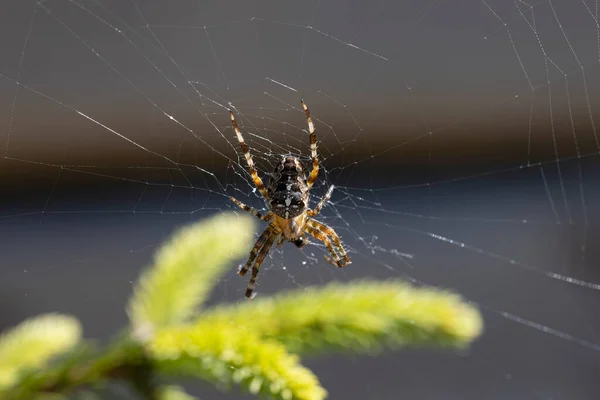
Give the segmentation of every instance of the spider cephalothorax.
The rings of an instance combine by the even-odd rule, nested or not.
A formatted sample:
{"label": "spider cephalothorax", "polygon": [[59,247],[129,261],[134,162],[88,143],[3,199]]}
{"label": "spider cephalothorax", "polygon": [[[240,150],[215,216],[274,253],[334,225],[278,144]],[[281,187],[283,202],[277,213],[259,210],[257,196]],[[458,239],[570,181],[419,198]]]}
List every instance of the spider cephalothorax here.
{"label": "spider cephalothorax", "polygon": [[332,228],[312,218],[317,215],[330,198],[334,187],[330,186],[327,192],[313,210],[308,207],[309,193],[317,177],[319,169],[315,130],[308,108],[303,101],[301,103],[306,115],[309,131],[312,162],[312,169],[307,179],[304,173],[302,166],[298,158],[291,156],[284,156],[277,164],[266,189],[254,166],[252,157],[235,120],[233,113],[230,111],[231,122],[247,162],[252,179],[257,189],[268,204],[269,210],[265,215],[231,197],[232,201],[242,209],[269,223],[256,242],[245,265],[241,267],[238,273],[244,276],[252,265],[252,275],[246,291],[246,297],[252,298],[260,266],[276,239],[278,247],[285,241],[289,241],[299,248],[303,247],[307,242],[306,233],[323,242],[330,256],[324,256],[327,261],[340,268],[350,263],[349,259],[338,236]]}

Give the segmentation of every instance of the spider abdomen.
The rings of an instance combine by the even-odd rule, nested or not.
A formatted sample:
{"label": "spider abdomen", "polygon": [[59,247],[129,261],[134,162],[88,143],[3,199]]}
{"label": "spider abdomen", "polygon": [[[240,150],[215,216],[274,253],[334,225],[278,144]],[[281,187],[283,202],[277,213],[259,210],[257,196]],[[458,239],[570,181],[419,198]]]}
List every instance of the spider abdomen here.
{"label": "spider abdomen", "polygon": [[274,214],[282,218],[288,219],[293,218],[303,213],[307,206],[308,198],[308,188],[303,170],[300,162],[297,157],[290,156],[286,156],[276,165],[267,190],[270,202],[270,208]]}

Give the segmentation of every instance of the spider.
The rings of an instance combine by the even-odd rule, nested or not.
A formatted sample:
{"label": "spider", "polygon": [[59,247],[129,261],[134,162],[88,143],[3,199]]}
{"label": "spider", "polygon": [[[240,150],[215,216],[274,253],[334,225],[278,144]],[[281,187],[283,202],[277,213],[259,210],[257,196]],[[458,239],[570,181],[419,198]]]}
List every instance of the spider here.
{"label": "spider", "polygon": [[264,185],[255,168],[252,157],[240,131],[237,125],[233,112],[229,110],[232,125],[248,165],[249,171],[254,184],[268,205],[269,210],[265,215],[230,196],[231,201],[245,211],[255,216],[261,220],[269,223],[257,240],[251,251],[247,261],[238,271],[239,276],[244,276],[252,265],[252,274],[245,294],[248,299],[252,299],[255,295],[254,290],[259,269],[273,244],[276,240],[278,248],[286,240],[301,248],[309,241],[305,238],[306,233],[323,242],[330,256],[324,256],[327,261],[337,267],[343,267],[351,262],[336,232],[330,227],[312,218],[318,214],[330,198],[334,188],[332,184],[313,210],[309,208],[309,193],[317,177],[319,170],[319,166],[315,130],[308,107],[302,99],[301,103],[306,115],[309,130],[310,144],[312,160],[312,169],[307,179],[297,157],[286,155],[276,164],[267,189]]}

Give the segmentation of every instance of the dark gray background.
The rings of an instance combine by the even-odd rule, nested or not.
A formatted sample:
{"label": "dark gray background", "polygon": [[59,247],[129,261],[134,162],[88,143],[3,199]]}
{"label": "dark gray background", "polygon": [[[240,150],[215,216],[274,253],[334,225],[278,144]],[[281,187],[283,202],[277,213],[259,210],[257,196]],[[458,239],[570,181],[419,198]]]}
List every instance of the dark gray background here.
{"label": "dark gray background", "polygon": [[[463,354],[407,350],[370,357],[343,355],[306,359],[334,399],[596,399],[600,394],[600,295],[599,124],[600,52],[597,3],[590,1],[505,2],[500,0],[426,1],[126,1],[6,0],[0,3],[0,132],[0,179],[2,186],[0,201],[0,328],[5,328],[41,312],[60,311],[80,317],[88,337],[105,338],[127,321],[123,306],[142,267],[150,262],[154,249],[180,225],[231,208],[226,196],[231,194],[259,208],[262,202],[252,191],[225,109],[233,106],[263,175],[280,153],[309,154],[299,98],[305,98],[315,117],[324,169],[314,193],[321,195],[329,183],[339,187],[320,219],[335,227],[351,250],[352,266],[338,272],[322,261],[323,247],[309,246],[302,252],[286,245],[265,262],[260,278],[259,296],[290,288],[368,277],[385,279],[401,277],[457,291],[480,306],[485,320],[485,335]],[[217,282],[210,303],[241,300],[246,283],[232,271]],[[195,392],[202,398],[239,398],[240,394],[220,395],[204,385]],[[271,81],[294,87],[297,93]]]}

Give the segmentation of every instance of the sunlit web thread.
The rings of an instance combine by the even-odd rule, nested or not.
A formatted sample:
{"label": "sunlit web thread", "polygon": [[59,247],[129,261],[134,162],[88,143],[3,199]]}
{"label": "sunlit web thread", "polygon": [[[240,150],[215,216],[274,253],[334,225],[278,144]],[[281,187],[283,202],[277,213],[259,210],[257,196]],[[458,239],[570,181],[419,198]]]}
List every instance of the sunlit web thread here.
{"label": "sunlit web thread", "polygon": [[[405,146],[413,142],[426,138],[430,138],[435,134],[456,126],[459,124],[478,118],[476,115],[466,117],[458,118],[454,121],[441,127],[423,134],[419,134],[396,145],[387,147],[386,149],[359,160],[354,161],[354,164],[358,164],[363,163],[374,158],[393,151]],[[506,100],[501,100],[491,105],[486,106],[482,111],[496,109],[501,105],[513,100],[513,97]],[[551,96],[550,86],[554,81],[548,79],[545,83],[534,87],[533,92],[546,87]],[[558,157],[558,152],[556,149],[555,154],[555,158],[552,162],[556,164],[556,157],[560,162],[578,157]],[[559,69],[563,75],[563,77],[580,72],[579,67],[566,73]],[[597,151],[581,155],[580,157],[600,155],[600,146]],[[519,168],[523,168],[537,165],[545,161],[535,163],[531,163],[531,165],[519,166]],[[592,65],[584,66],[583,69],[598,65],[596,62]],[[554,123],[552,123],[553,136],[555,141]],[[522,90],[517,96],[528,93]],[[592,125],[595,133],[595,125],[592,119]],[[532,150],[528,146],[528,156]],[[563,190],[563,200],[566,196]],[[562,178],[562,173],[560,177]]]}
{"label": "sunlit web thread", "polygon": [[[517,15],[509,19],[504,22],[498,27],[485,34],[475,43],[477,44],[481,44],[487,41],[491,37],[495,35],[500,32],[504,31],[507,27],[514,23],[518,22],[519,18],[521,17],[525,18],[522,12],[519,7],[516,8],[520,11],[520,15]],[[540,0],[530,5],[520,0],[518,2],[524,4],[532,10],[537,6],[542,6],[547,4],[547,0]],[[447,64],[461,58],[464,55],[457,53],[453,53],[445,58]],[[427,82],[427,79],[423,79],[414,82],[409,86],[414,87]],[[397,47],[392,50],[392,54],[396,53],[403,47]],[[398,60],[390,58],[388,62],[395,62],[397,61],[402,62],[402,59]],[[436,2],[431,4],[437,4],[441,1],[437,0]],[[425,17],[429,11],[425,13]]]}
{"label": "sunlit web thread", "polygon": [[[138,15],[144,22],[148,31],[149,31],[153,38],[159,45],[160,48],[169,59],[174,66],[179,70],[182,76],[187,77],[192,76],[179,65],[162,43],[152,29],[150,25],[136,3],[133,3]],[[179,93],[183,95],[190,104],[194,105],[194,107],[213,127],[225,140],[225,137],[221,131],[207,115],[195,106],[193,102],[173,83],[169,80],[170,83],[177,89]],[[229,87],[225,76],[210,40],[210,36],[208,34],[207,27],[206,24],[203,28],[208,39],[222,77],[227,87]],[[186,82],[203,98],[208,98],[205,96],[200,94],[195,87],[191,84],[189,78]],[[201,141],[214,151],[218,153],[222,156],[224,155],[202,140]],[[211,99],[211,101],[226,109],[229,109],[221,104]],[[188,128],[194,137],[200,138],[196,134]]]}
{"label": "sunlit web thread", "polygon": [[[360,191],[385,191],[403,189],[408,189],[446,184],[455,182],[468,180],[500,174],[506,172],[521,170],[543,166],[555,163],[555,160],[547,160],[528,164],[520,164],[513,167],[507,167],[453,178],[443,179],[422,183],[402,185],[393,185],[377,188],[369,188],[361,187],[345,186],[346,189]],[[586,154],[582,154],[578,157],[576,156],[565,157],[560,160],[563,162],[567,162],[572,160],[576,160],[580,158],[595,157],[600,155],[600,152],[594,152]]]}
{"label": "sunlit web thread", "polygon": [[[309,31],[307,30],[304,34],[302,40],[301,54],[300,61],[298,67],[298,78],[300,78],[304,67],[304,61],[306,53],[308,40],[308,35]],[[316,17],[316,13],[321,4],[322,0],[318,0],[317,4],[312,8],[311,15],[309,25],[312,26]],[[600,55],[600,49],[599,52]]]}
{"label": "sunlit web thread", "polygon": [[[565,31],[553,5],[552,0],[548,0],[553,15],[559,27],[564,39],[567,43],[572,54],[581,70],[584,85],[584,90],[588,112],[592,127],[597,149],[600,150],[600,144],[596,130],[587,86],[586,74],[585,69],[574,49]],[[585,201],[581,163],[578,160],[579,189],[580,193],[582,210],[584,219],[584,236],[587,236],[588,217],[587,214],[587,206]],[[580,153],[579,146],[575,129],[575,125],[573,119],[568,80],[567,76],[565,74],[565,80],[567,97],[570,121],[577,154],[579,157]],[[598,24],[598,19],[593,17],[598,30],[600,27]],[[585,243],[582,246],[582,257],[585,253]],[[589,11],[589,9],[582,0],[587,10]],[[569,218],[571,221],[571,217],[569,214]]]}
{"label": "sunlit web thread", "polygon": [[[321,156],[324,161],[327,158],[335,156],[344,152],[347,145],[356,141],[356,139],[351,139],[348,141],[342,142],[339,136],[334,132],[334,127],[321,119],[316,115],[312,115],[313,121],[318,122],[320,126],[324,126],[326,129],[320,136],[321,140],[325,140],[329,137],[328,133],[331,132],[335,140],[339,146],[339,150],[333,152],[324,142],[320,141]],[[305,112],[298,107],[276,96],[269,92],[264,92],[263,94],[282,104],[286,107],[286,110],[293,109],[293,110],[303,114]],[[346,112],[351,116],[360,133],[361,129],[362,130],[348,108],[338,101],[326,95],[325,96],[337,105],[343,106]],[[323,171],[327,174],[335,170],[337,168],[333,168],[329,170],[323,167]],[[304,143],[297,137],[291,137],[299,143]],[[285,121],[285,126],[290,126],[289,122]],[[306,133],[307,131],[303,128],[299,129]],[[319,96],[324,94],[320,91],[318,91]],[[290,125],[295,128],[299,128],[295,125]],[[287,134],[285,137],[287,142],[288,136]],[[330,156],[325,156],[326,152]],[[302,158],[303,154],[300,154],[300,158]]]}
{"label": "sunlit web thread", "polygon": [[[279,21],[269,21],[271,22],[280,23],[284,25],[287,25],[307,28],[304,26],[296,24],[292,24]],[[550,60],[554,65],[558,68],[551,58],[550,58],[545,54],[544,56],[546,61]],[[542,2],[538,2],[533,5],[526,5],[532,9],[533,7]],[[541,86],[545,86],[550,83],[549,82],[548,83],[537,86],[534,90],[540,88]],[[425,135],[420,136],[422,137],[429,136],[431,140],[431,134],[433,133],[429,133]],[[369,157],[369,159],[377,156],[382,154],[374,154],[373,156]],[[570,212],[567,203],[567,211],[570,215]],[[563,191],[563,201],[566,197]],[[389,151],[396,149],[394,148],[392,149],[386,150],[386,152]],[[511,22],[517,19],[519,17],[515,17]],[[528,150],[528,154],[530,154],[530,150]],[[595,130],[595,126],[593,125],[593,126]],[[257,19],[259,18],[255,18],[253,19]],[[537,36],[537,32],[535,32],[536,34]],[[267,21],[269,20],[264,20]],[[539,42],[539,37],[538,40]]]}
{"label": "sunlit web thread", "polygon": [[[520,65],[528,81],[530,88],[533,92],[542,86],[548,86],[550,102],[551,104],[551,90],[550,86],[551,82],[548,72],[548,61],[550,61],[564,76],[567,83],[569,74],[581,71],[584,78],[584,86],[588,111],[598,150],[599,150],[595,124],[594,124],[588,92],[587,83],[585,83],[585,66],[581,64],[573,49],[559,20],[554,10],[554,15],[564,37],[577,60],[580,68],[566,73],[549,57],[545,50],[537,33],[534,21],[533,26],[524,15],[522,11],[515,1],[515,5],[535,35],[539,45],[544,55],[544,60],[546,64],[546,73],[547,83],[534,87],[523,64],[511,35],[508,24],[490,7],[488,3],[482,0],[482,2],[506,28],[511,43]],[[561,170],[560,162],[565,159],[558,156],[558,150],[556,144],[556,136],[554,123],[552,120],[552,135],[554,144],[555,162],[557,168],[559,172],[559,182],[563,200],[567,214],[567,219],[572,222],[570,207],[568,203]],[[533,106],[533,102],[530,111],[530,130],[528,140],[528,164],[530,164],[531,146],[531,121]],[[432,131],[427,134],[421,135],[416,138],[417,140],[428,136],[431,141]],[[531,9],[533,19],[533,7],[541,2],[532,5],[521,2]],[[360,161],[365,161],[374,157],[372,156]],[[395,149],[387,149],[383,152],[388,152]],[[511,22],[516,20],[519,17],[511,19]],[[552,103],[550,111],[552,114]],[[532,102],[534,97],[532,95]],[[571,111],[570,104],[569,111]],[[597,19],[595,21],[597,25]]]}
{"label": "sunlit web thread", "polygon": [[[34,9],[30,18],[27,32],[24,40],[19,59],[19,63],[18,67],[16,80],[17,82],[21,80],[22,69],[26,51],[29,41],[33,27],[34,20],[37,13],[37,9]],[[8,154],[12,129],[13,119],[16,108],[17,101],[20,88],[20,85],[16,85],[14,94],[8,118],[7,136],[6,140],[5,149],[5,158],[8,157]]]}
{"label": "sunlit web thread", "polygon": [[[241,112],[236,106],[229,102],[229,107],[234,110],[240,117],[240,126],[246,128],[247,130],[246,135],[254,139],[253,146],[259,148],[256,150],[261,150],[258,157],[265,156],[271,156],[275,153],[283,154],[292,153],[299,153],[302,151],[297,147],[290,147],[286,142],[286,146],[281,145],[256,132],[269,131],[269,129],[264,127],[260,129],[252,120],[252,118],[270,121],[282,124],[284,128],[287,127],[292,127],[299,132],[303,132],[303,128],[298,125],[293,124],[287,121],[281,121],[267,116],[251,114],[247,112]],[[299,144],[304,143],[302,136],[294,137],[292,138]],[[245,122],[249,125],[251,129],[247,129]],[[285,135],[285,139],[288,140],[289,135]],[[277,131],[273,133],[281,134],[281,132]]]}
{"label": "sunlit web thread", "polygon": [[[572,107],[571,102],[571,98],[568,78],[565,77],[567,104],[569,116],[569,120],[576,152],[578,173],[579,189],[579,193],[581,204],[581,208],[583,216],[584,230],[583,234],[585,239],[582,242],[582,258],[584,257],[585,251],[585,241],[587,234],[587,228],[589,224],[587,206],[585,198],[585,191],[583,183],[583,172],[581,162],[581,153],[579,141],[577,136]],[[589,105],[589,98],[588,100],[588,107]]]}
{"label": "sunlit web thread", "polygon": [[[164,115],[184,128],[195,137],[200,140],[214,151],[220,154],[218,151],[206,143],[191,130],[165,111],[161,109],[158,105],[142,92],[130,81],[117,70],[103,57],[78,35],[63,21],[53,13],[43,3],[38,3],[40,7],[44,9],[48,14],[58,22],[91,51],[97,57],[101,60],[129,84],[135,90],[143,96],[155,107],[162,111]],[[13,81],[19,87],[24,87],[40,95],[42,95],[48,99],[64,106],[66,105],[47,95],[43,95],[42,93],[24,85],[21,83],[2,75],[3,78]],[[122,31],[109,24],[105,20],[99,19],[112,29],[126,38],[128,42],[139,50],[139,48],[124,35]],[[140,148],[147,150],[151,153],[153,152],[148,150],[121,134],[110,129],[109,130]],[[151,61],[150,63],[176,88],[176,85],[169,80],[156,66]],[[94,119],[85,114],[80,111],[75,110],[81,115],[88,119],[97,123]],[[188,165],[209,174],[213,174],[196,166]],[[169,160],[172,164],[183,166],[184,164]],[[179,172],[188,180],[182,170],[178,168]],[[218,132],[222,134],[214,124],[210,121]],[[17,158],[11,158],[16,161],[24,161]],[[144,55],[147,61],[150,61],[146,55]],[[72,2],[78,6],[83,7],[77,3]],[[99,124],[106,129],[106,125]],[[164,156],[154,153],[155,154],[164,158]],[[91,13],[88,9],[83,9]],[[74,108],[68,107],[74,110]]]}
{"label": "sunlit web thread", "polygon": [[564,185],[564,181],[558,149],[557,140],[554,117],[553,105],[552,96],[552,92],[550,84],[548,84],[548,90],[549,110],[550,116],[551,134],[552,140],[555,159],[555,165],[558,171],[559,183],[563,200],[564,205],[567,215],[567,219],[572,223],[571,213],[567,198],[566,190]]}
{"label": "sunlit web thread", "polygon": [[600,352],[600,344],[594,343],[559,330],[550,327],[518,316],[513,314],[484,305],[478,302],[472,302],[481,308],[497,314],[511,321],[518,323],[527,327],[535,329],[567,341],[584,347],[594,351]]}
{"label": "sunlit web thread", "polygon": [[542,165],[541,164],[539,169],[542,180],[546,194],[548,200],[556,222],[560,224],[560,220],[557,208],[552,195],[551,192],[549,184],[545,174],[544,169]]}
{"label": "sunlit web thread", "polygon": [[[331,157],[344,151],[344,143],[341,142],[339,137],[336,135],[332,126],[318,117],[313,115],[312,117],[313,121],[318,122],[322,126],[326,128],[325,132],[320,135],[321,140],[329,138],[327,132],[332,132],[335,140],[341,149],[337,152],[333,152],[321,141],[320,144],[320,148],[328,152]],[[304,112],[302,109],[274,95],[269,92],[264,92],[263,94],[279,102],[284,105],[289,109],[292,109],[300,113]],[[304,129],[301,130],[305,131]]]}
{"label": "sunlit web thread", "polygon": [[[98,16],[83,5],[71,0],[72,3],[116,32],[126,40],[177,92],[205,118],[220,135],[224,138],[223,134],[210,118],[196,106],[182,90],[153,62],[150,59],[124,32]],[[161,111],[169,118],[185,129],[213,151],[220,155],[226,157],[220,151],[214,148],[207,143],[190,128],[186,126],[162,109],[128,79],[112,66],[107,60],[94,50],[92,46],[85,41],[78,35],[61,19],[53,13],[49,8],[42,6],[43,9],[56,20],[106,64],[108,66],[117,73],[135,90],[147,99],[153,106]],[[138,7],[134,5],[141,19],[146,22],[146,26],[153,37],[160,47],[156,47],[155,43],[149,43],[154,49],[168,58],[184,77],[192,77],[192,79],[187,78],[188,84],[199,96],[226,110],[226,106],[200,93],[191,83],[194,79],[193,75],[181,67],[169,53],[161,42],[151,29]],[[102,5],[101,6],[104,10],[128,27],[137,36],[147,42],[146,38],[142,37],[138,32],[129,26]]]}
{"label": "sunlit web thread", "polygon": [[535,267],[495,253],[489,252],[474,246],[437,234],[429,232],[423,232],[427,235],[433,238],[459,247],[468,249],[472,251],[498,259],[520,267],[546,276],[550,278],[586,288],[594,290],[600,290],[600,284],[585,281],[549,271],[543,271]]}
{"label": "sunlit web thread", "polygon": [[[279,21],[269,20],[253,17],[253,19],[275,23],[296,27],[308,29],[314,29],[313,27]],[[508,22],[506,22],[501,18],[498,15],[485,1],[482,1],[494,14],[501,22],[506,29],[508,29],[508,24],[519,19],[519,15],[515,17]],[[563,187],[565,185],[562,181],[562,174],[559,170],[559,176],[563,198],[569,218],[570,220],[570,209],[567,202],[566,198],[566,194]],[[550,84],[549,79],[546,84],[542,84],[536,87],[531,87],[533,86],[529,78],[527,79],[530,85],[530,89],[537,90],[541,85],[545,86]],[[541,1],[531,5],[524,3],[532,10],[537,5],[546,2]],[[544,50],[544,56],[546,61],[550,60],[558,69],[558,66],[548,56]],[[332,35],[325,34],[325,36],[330,37],[343,43],[348,44],[348,43],[336,38],[331,36]],[[388,58],[384,57],[378,55],[367,51],[367,53],[377,56],[386,60],[387,62]],[[597,138],[595,131],[595,126],[592,119],[592,125],[594,130],[594,134]],[[580,64],[580,70],[582,71],[586,68]],[[522,17],[522,12],[517,5],[517,9],[519,9],[520,14]],[[592,106],[588,107],[590,114],[591,112],[591,107]],[[325,33],[317,30],[319,33],[323,34]],[[524,70],[524,67],[521,61],[520,63]],[[571,71],[565,75],[575,72]],[[600,151],[600,146],[597,146],[599,151]],[[538,40],[541,44],[541,42],[538,36]],[[534,30],[535,33],[537,37],[537,32]],[[518,58],[518,52],[516,52],[517,56]],[[586,87],[586,94],[587,92],[587,85]],[[528,76],[525,70],[524,71],[528,77]],[[432,133],[428,133],[429,136]],[[560,171],[560,166],[558,166],[558,167]],[[427,135],[423,135],[423,137]],[[588,103],[589,106],[589,100]],[[598,139],[595,140],[598,141]]]}
{"label": "sunlit web thread", "polygon": [[[451,216],[442,216],[431,214],[425,214],[388,209],[382,206],[380,202],[369,201],[363,198],[355,196],[347,192],[347,188],[338,185],[337,189],[344,190],[347,198],[360,199],[360,201],[369,204],[376,204],[374,205],[365,205],[354,203],[352,207],[338,203],[337,207],[352,210],[355,208],[372,211],[381,212],[386,214],[399,215],[407,217],[437,221],[457,221],[470,222],[493,223],[505,223],[512,224],[516,223],[521,224],[555,224],[555,221],[551,221],[533,219],[513,218],[495,218],[460,216],[455,217]],[[363,222],[368,223],[365,219]]]}
{"label": "sunlit web thread", "polygon": [[485,250],[472,245],[431,232],[423,231],[406,227],[400,227],[386,223],[369,223],[375,225],[379,225],[425,235],[437,240],[484,255],[494,258],[547,277],[556,280],[593,290],[600,291],[600,284],[582,280],[556,273],[542,270],[534,266],[520,262],[514,259],[491,252]]}
{"label": "sunlit web thread", "polygon": [[204,29],[205,35],[209,43],[210,48],[218,68],[221,74],[221,76],[226,86],[227,90],[229,90],[229,84],[226,77],[224,72],[221,66],[221,64],[213,45],[212,41],[208,32],[208,30],[207,26],[204,26]]}
{"label": "sunlit web thread", "polygon": [[[548,0],[551,9],[554,17],[559,27],[563,37],[567,43],[570,50],[578,65],[582,75],[584,85],[584,91],[589,115],[596,144],[597,149],[600,150],[600,141],[597,134],[594,122],[593,114],[590,101],[587,85],[585,66],[581,62],[574,49],[567,35],[557,14],[554,6],[552,0]],[[598,28],[598,22],[597,18],[594,20]]]}
{"label": "sunlit web thread", "polygon": [[296,89],[290,86],[273,79],[269,77],[266,77],[265,79],[281,86],[285,88],[294,92],[298,92]]}
{"label": "sunlit web thread", "polygon": [[[21,87],[74,112],[120,138],[148,153],[161,158],[175,166],[182,176],[186,179],[190,186],[182,186],[188,188],[193,187],[185,174],[179,166],[184,166],[196,169],[213,177],[220,186],[220,182],[214,174],[196,165],[177,162],[162,154],[158,153],[143,146],[124,135],[87,115],[71,106],[41,92],[22,83],[16,81],[5,75],[0,72],[0,77],[9,81]],[[8,160],[50,166],[63,169],[69,169],[75,171],[99,176],[112,177],[118,179],[130,181],[135,181],[127,178],[118,177],[87,171],[83,171],[71,168],[67,168],[61,165],[40,162],[12,157],[4,157]],[[135,182],[147,184],[148,183],[140,180]],[[172,184],[164,184],[164,186],[175,186]]]}
{"label": "sunlit web thread", "polygon": [[376,53],[361,47],[345,41],[334,36],[328,33],[309,25],[303,25],[286,22],[267,19],[262,18],[258,17],[251,17],[250,20],[253,21],[259,21],[289,26],[293,27],[306,29],[312,31],[346,46],[352,48],[370,55],[377,58],[387,61],[388,58]]}
{"label": "sunlit web thread", "polygon": [[[522,325],[535,330],[543,332],[594,351],[600,352],[600,344],[595,343],[570,334],[533,321],[505,311],[500,310],[477,301],[469,299],[469,303],[489,312],[496,314],[508,320]],[[430,285],[407,274],[399,272],[393,267],[377,259],[368,256],[368,255],[360,253],[360,256],[380,265],[393,272],[398,273],[406,280],[416,285],[428,287]],[[406,257],[400,257],[401,262],[411,269],[416,268],[408,261]]]}
{"label": "sunlit web thread", "polygon": [[362,133],[363,129],[358,122],[354,115],[351,111],[349,107],[345,104],[336,99],[335,99],[326,93],[321,90],[318,90],[318,94],[324,96],[336,104],[344,109],[345,111],[350,117],[358,129],[358,130],[355,137],[350,141],[356,141],[356,140],[361,133]]}

